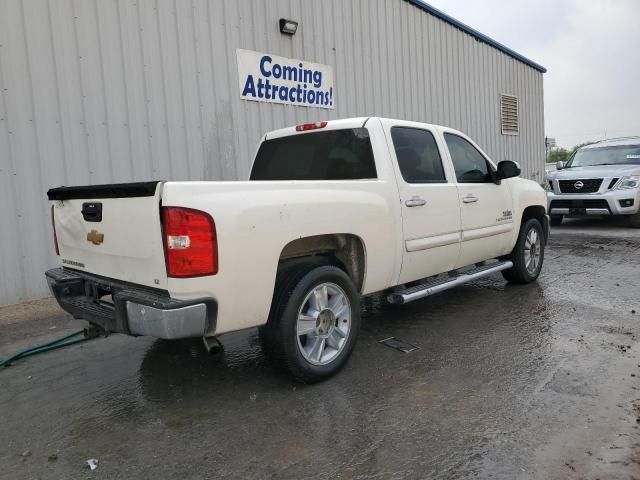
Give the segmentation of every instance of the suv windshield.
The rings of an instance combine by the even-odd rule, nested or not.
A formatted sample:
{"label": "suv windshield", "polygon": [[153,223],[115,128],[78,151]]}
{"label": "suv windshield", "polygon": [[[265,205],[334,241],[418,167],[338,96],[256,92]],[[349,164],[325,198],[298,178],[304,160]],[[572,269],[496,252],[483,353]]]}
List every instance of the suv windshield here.
{"label": "suv windshield", "polygon": [[368,131],[364,128],[353,128],[287,136],[265,141],[260,145],[249,180],[341,180],[372,179],[376,178],[376,168]]}
{"label": "suv windshield", "polygon": [[602,165],[621,165],[640,164],[640,144],[636,145],[624,145],[616,146],[583,148],[578,150],[567,164],[566,168],[575,167],[591,166]]}

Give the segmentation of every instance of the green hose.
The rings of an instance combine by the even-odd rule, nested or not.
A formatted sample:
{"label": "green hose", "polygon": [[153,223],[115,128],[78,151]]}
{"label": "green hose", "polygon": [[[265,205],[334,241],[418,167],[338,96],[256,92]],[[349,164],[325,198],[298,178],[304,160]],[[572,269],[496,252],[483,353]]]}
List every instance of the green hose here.
{"label": "green hose", "polygon": [[50,351],[83,342],[90,339],[85,337],[83,338],[69,341],[65,341],[82,334],[83,334],[85,330],[80,330],[62,337],[56,340],[21,351],[5,359],[0,359],[0,367],[4,366],[6,367],[10,366],[13,361],[30,356]]}

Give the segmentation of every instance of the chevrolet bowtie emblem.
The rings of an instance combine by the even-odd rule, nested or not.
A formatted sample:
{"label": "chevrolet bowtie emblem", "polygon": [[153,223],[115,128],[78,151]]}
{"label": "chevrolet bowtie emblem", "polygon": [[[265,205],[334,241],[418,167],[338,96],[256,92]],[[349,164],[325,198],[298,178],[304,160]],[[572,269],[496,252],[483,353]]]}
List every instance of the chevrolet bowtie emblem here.
{"label": "chevrolet bowtie emblem", "polygon": [[104,240],[104,234],[100,233],[99,234],[97,230],[91,230],[87,235],[86,239],[95,245],[100,245]]}

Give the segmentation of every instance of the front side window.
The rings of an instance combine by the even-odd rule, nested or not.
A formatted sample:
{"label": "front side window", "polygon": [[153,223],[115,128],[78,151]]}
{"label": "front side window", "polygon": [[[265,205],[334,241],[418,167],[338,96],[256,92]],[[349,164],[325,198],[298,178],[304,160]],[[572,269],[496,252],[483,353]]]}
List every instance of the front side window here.
{"label": "front side window", "polygon": [[446,183],[446,180],[439,151],[434,136],[430,131],[416,128],[404,127],[392,127],[391,135],[399,167],[404,180],[408,183]]}
{"label": "front side window", "polygon": [[445,138],[451,157],[458,183],[487,183],[492,181],[490,174],[488,163],[483,155],[469,142],[460,136],[448,133],[445,133]]}
{"label": "front side window", "polygon": [[276,138],[262,143],[256,156],[249,180],[342,180],[375,179],[377,175],[373,153],[368,131],[364,128],[356,128],[306,133]]}

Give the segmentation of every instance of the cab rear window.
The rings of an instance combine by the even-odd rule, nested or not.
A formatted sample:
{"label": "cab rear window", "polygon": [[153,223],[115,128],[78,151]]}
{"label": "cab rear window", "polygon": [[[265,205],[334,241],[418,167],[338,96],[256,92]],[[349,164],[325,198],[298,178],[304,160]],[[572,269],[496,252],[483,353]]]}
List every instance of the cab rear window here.
{"label": "cab rear window", "polygon": [[353,180],[378,178],[368,131],[364,128],[356,128],[307,133],[283,137],[265,141],[260,145],[249,180]]}

